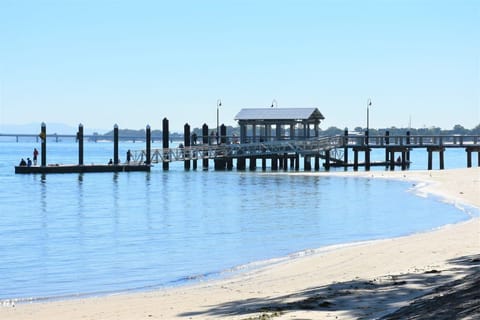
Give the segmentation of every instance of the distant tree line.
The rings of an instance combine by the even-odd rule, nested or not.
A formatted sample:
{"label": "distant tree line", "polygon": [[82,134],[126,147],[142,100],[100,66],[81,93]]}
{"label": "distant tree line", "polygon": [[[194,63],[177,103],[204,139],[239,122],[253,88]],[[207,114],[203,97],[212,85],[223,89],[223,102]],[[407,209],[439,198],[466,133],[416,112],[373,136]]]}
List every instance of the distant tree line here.
{"label": "distant tree line", "polygon": [[[471,129],[468,129],[458,124],[451,129],[441,129],[440,127],[416,128],[401,128],[393,127],[382,129],[369,128],[369,132],[371,136],[376,135],[384,135],[387,130],[389,131],[390,135],[403,135],[408,131],[410,131],[411,135],[450,135],[454,134],[463,135],[480,135],[480,124]],[[136,130],[128,129],[119,129],[119,137],[136,138],[140,140],[145,138],[146,134],[145,129]],[[331,135],[343,135],[345,129],[341,129],[336,127],[330,127],[326,129],[320,129],[320,135],[330,136]],[[240,135],[240,127],[227,126],[227,136]],[[162,130],[152,130],[151,134],[153,139],[157,140],[162,139]],[[113,130],[101,135],[97,133],[93,134],[100,138],[107,139],[113,139]],[[170,132],[170,139],[175,140],[179,140],[183,139],[183,133],[175,132]],[[367,128],[360,127],[356,127],[348,130],[351,132],[364,133]],[[193,128],[191,134],[196,133],[198,137],[202,137],[202,128]],[[210,135],[212,131],[216,134],[216,128],[208,130]]]}

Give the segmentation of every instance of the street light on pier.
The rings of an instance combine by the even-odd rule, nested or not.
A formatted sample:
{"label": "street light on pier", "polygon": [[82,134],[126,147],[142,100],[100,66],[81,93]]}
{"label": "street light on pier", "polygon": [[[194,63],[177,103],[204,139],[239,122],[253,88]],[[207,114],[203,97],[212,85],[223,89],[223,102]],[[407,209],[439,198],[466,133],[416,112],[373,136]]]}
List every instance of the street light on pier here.
{"label": "street light on pier", "polygon": [[367,120],[366,137],[366,142],[368,145],[369,131],[369,108],[372,104],[370,97],[367,101]]}
{"label": "street light on pier", "polygon": [[221,99],[217,99],[217,112],[216,116],[217,124],[216,122],[217,128],[216,135],[217,145],[219,142],[219,107],[223,106],[222,105]]}

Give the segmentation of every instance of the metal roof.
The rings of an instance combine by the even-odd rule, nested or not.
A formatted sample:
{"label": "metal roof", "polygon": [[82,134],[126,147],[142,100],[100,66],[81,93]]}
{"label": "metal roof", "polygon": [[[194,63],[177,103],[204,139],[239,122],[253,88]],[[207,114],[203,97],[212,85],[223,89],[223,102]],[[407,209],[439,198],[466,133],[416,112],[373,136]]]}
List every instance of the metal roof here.
{"label": "metal roof", "polygon": [[241,121],[256,120],[322,120],[325,118],[317,108],[244,108],[235,116],[235,120]]}

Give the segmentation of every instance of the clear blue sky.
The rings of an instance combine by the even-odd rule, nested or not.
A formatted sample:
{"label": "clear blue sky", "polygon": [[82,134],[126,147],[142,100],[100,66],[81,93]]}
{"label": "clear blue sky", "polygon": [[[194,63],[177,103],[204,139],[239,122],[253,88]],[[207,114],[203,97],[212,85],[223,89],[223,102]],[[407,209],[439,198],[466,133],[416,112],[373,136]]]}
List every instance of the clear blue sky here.
{"label": "clear blue sky", "polygon": [[366,127],[366,101],[371,98],[370,127],[408,127],[410,117],[413,127],[436,126],[451,128],[458,123],[470,129],[480,123],[480,0],[377,0],[367,1],[329,0],[265,1],[257,0],[151,1],[51,0],[0,0],[0,125],[13,124],[60,122],[73,126],[83,123],[85,127],[110,129],[115,122],[122,128],[140,129],[149,124],[155,129],[161,129],[161,120],[168,117],[172,131],[182,131],[185,123],[198,128],[205,122],[211,127],[216,126],[216,102],[221,98],[220,123],[235,125],[234,116],[243,107],[269,107],[275,98],[279,107],[318,107],[326,118],[321,127]]}

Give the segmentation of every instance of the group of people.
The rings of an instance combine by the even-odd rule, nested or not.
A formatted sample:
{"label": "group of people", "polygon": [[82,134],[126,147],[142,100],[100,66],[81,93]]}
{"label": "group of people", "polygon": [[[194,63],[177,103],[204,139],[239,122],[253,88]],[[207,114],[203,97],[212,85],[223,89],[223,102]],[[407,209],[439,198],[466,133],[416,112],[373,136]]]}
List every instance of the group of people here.
{"label": "group of people", "polygon": [[[28,166],[28,167],[32,166],[32,161],[28,156],[26,161],[22,158],[19,164],[19,166]],[[34,149],[33,154],[33,165],[37,166],[37,160],[39,152],[38,151],[35,147]]]}
{"label": "group of people", "polygon": [[[129,149],[126,154],[126,163],[129,164],[130,164],[130,162],[132,158],[132,153],[130,149]],[[114,161],[110,158],[109,162],[108,160],[108,165],[113,165],[114,163]]]}

